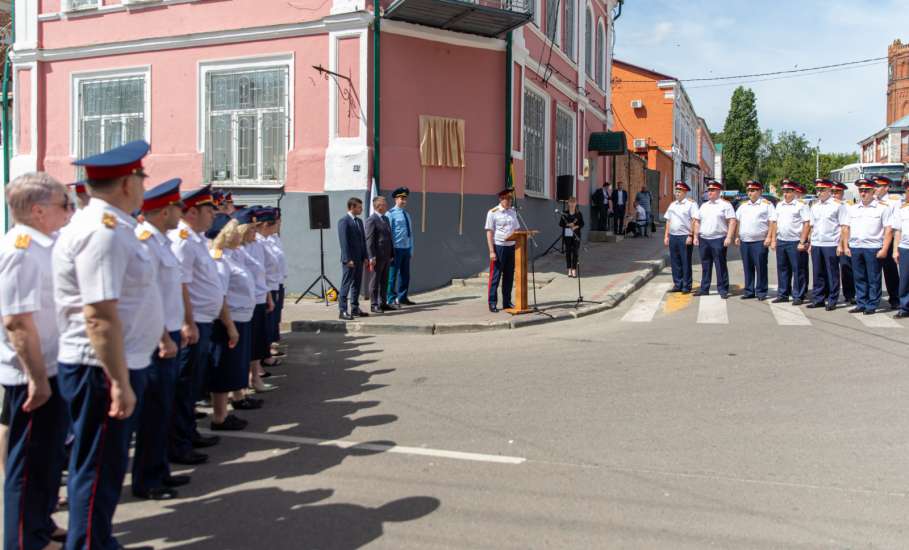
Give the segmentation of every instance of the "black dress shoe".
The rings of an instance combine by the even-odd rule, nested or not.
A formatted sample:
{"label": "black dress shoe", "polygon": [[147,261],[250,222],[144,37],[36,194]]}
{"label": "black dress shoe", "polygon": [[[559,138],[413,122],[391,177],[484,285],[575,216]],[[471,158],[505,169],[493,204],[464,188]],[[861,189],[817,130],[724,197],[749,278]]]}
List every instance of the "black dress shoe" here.
{"label": "black dress shoe", "polygon": [[399,304],[407,305],[410,306],[417,305],[417,304],[409,299],[406,298],[402,300],[399,300]]}
{"label": "black dress shoe", "polygon": [[742,300],[747,300],[754,299],[757,297],[753,295],[744,295],[739,298]]}
{"label": "black dress shoe", "polygon": [[149,500],[169,500],[177,498],[179,494],[176,489],[169,487],[160,487],[156,488],[152,488],[144,491],[133,490],[133,495],[138,498]]}
{"label": "black dress shoe", "polygon": [[357,317],[367,317],[370,315],[369,314],[361,310],[358,309],[351,312],[352,316]]}
{"label": "black dress shoe", "polygon": [[836,305],[834,304],[829,304],[825,306],[825,310],[828,311],[833,311],[836,309]]}
{"label": "black dress shoe", "polygon": [[342,320],[348,321],[352,321],[354,318],[350,313],[346,312],[341,312],[339,315],[339,319]]}
{"label": "black dress shoe", "polygon": [[789,301],[789,298],[785,297],[778,297],[771,301],[771,303],[785,303]]}
{"label": "black dress shoe", "polygon": [[495,313],[499,312],[499,309],[494,305],[490,305],[489,307],[489,311],[493,313]]}
{"label": "black dress shoe", "polygon": [[681,293],[685,295],[691,294],[691,289],[685,289],[681,290]]}
{"label": "black dress shoe", "polygon": [[370,309],[371,312],[376,314],[380,314],[384,311],[381,307],[377,306],[372,306]]}
{"label": "black dress shoe", "polygon": [[812,302],[807,305],[806,308],[812,309],[822,307],[825,305],[822,303],[816,303]]}
{"label": "black dress shoe", "polygon": [[504,310],[513,309],[516,307],[512,304],[505,304],[502,309]]}
{"label": "black dress shoe", "polygon": [[860,313],[864,312],[864,309],[860,307],[854,307],[849,310],[848,313]]}
{"label": "black dress shoe", "polygon": [[212,431],[239,431],[244,429],[248,426],[248,422],[233,415],[227,415],[222,423],[218,423],[212,422],[210,426]]}
{"label": "black dress shoe", "polygon": [[804,302],[804,301],[800,299],[796,299],[792,301],[792,305],[795,306],[801,306]]}
{"label": "black dress shoe", "polygon": [[856,303],[857,303],[855,299],[849,299],[850,306],[851,305],[856,305]]}
{"label": "black dress shoe", "polygon": [[231,401],[231,405],[234,410],[256,410],[262,408],[263,402],[260,400],[255,400],[247,397],[243,399]]}
{"label": "black dress shoe", "polygon": [[197,420],[206,418],[208,415],[207,413],[199,411],[196,411],[194,414],[195,419]]}
{"label": "black dress shoe", "polygon": [[191,466],[203,464],[208,461],[208,455],[202,453],[198,453],[194,451],[191,451],[181,456],[175,455],[171,455],[168,460],[172,463]]}
{"label": "black dress shoe", "polygon": [[765,301],[767,298],[767,296],[758,296],[757,299],[759,301]]}
{"label": "black dress shoe", "polygon": [[220,442],[220,438],[217,436],[206,436],[200,435],[192,440],[192,444],[193,448],[207,448],[216,445]]}
{"label": "black dress shoe", "polygon": [[909,312],[904,311],[900,310],[894,316],[894,318],[904,318],[909,317]]}
{"label": "black dress shoe", "polygon": [[186,485],[190,483],[191,477],[187,475],[171,475],[165,477],[162,481],[163,485],[167,487],[178,487]]}
{"label": "black dress shoe", "polygon": [[400,309],[398,305],[392,304],[382,304],[380,309],[383,311],[392,311]]}
{"label": "black dress shoe", "polygon": [[728,294],[720,294],[720,298],[724,300],[728,299]]}
{"label": "black dress shoe", "polygon": [[674,287],[670,289],[669,288],[668,293],[678,293],[682,292],[682,289],[677,287]]}
{"label": "black dress shoe", "polygon": [[864,312],[863,310],[863,315],[871,315],[875,313],[875,310],[865,310]]}

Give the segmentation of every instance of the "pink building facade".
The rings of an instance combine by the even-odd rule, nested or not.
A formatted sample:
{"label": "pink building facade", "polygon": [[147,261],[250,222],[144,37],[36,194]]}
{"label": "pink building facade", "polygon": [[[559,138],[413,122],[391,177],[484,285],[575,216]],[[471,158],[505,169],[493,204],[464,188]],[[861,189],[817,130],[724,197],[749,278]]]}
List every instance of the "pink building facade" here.
{"label": "pink building facade", "polygon": [[[208,183],[232,191],[238,203],[280,205],[285,213],[284,238],[292,259],[289,289],[300,291],[318,274],[318,232],[309,229],[307,195],[329,194],[334,220],[343,215],[347,197],[368,198],[374,174],[375,74],[380,74],[379,187],[384,195],[400,185],[412,189],[410,209],[416,223],[414,289],[432,288],[483,269],[487,260],[483,222],[508,174],[506,144],[510,136],[515,186],[528,225],[543,229],[545,239],[558,235],[553,214],[557,175],[576,175],[575,192],[585,205],[593,188],[609,177],[606,159],[586,151],[589,135],[610,129],[608,86],[611,71],[613,19],[622,7],[614,0],[592,2],[536,0],[531,21],[513,31],[511,80],[506,87],[507,40],[415,23],[405,9],[412,0],[382,3],[379,63],[375,63],[373,6],[361,0],[279,2],[255,0],[16,0],[12,176],[42,169],[67,182],[79,177],[72,160],[142,137],[153,145],[146,163],[150,185],[179,176],[187,189]],[[463,123],[463,168],[427,166],[421,161],[420,119],[431,115]],[[337,240],[333,232],[325,234],[327,275],[336,278]],[[511,94],[512,118],[506,121],[507,90]]]}

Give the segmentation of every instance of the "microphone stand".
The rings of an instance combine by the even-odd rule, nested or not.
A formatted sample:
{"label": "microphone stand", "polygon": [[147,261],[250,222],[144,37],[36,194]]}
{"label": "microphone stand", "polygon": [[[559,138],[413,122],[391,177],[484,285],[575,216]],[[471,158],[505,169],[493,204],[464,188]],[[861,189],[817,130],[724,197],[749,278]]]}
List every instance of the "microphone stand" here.
{"label": "microphone stand", "polygon": [[581,287],[581,272],[580,267],[581,263],[580,258],[580,254],[582,247],[580,243],[578,245],[577,271],[578,293],[578,297],[574,306],[577,310],[583,302],[584,303],[601,304],[602,302],[597,301],[585,300],[582,294]]}
{"label": "microphone stand", "polygon": [[[535,254],[530,254],[531,270],[531,276],[533,292],[533,304],[530,309],[535,313],[541,314],[553,318],[553,316],[540,309],[537,304],[535,277]],[[519,210],[516,206],[515,209],[520,224],[528,233],[534,248],[539,248],[535,237],[521,215]]]}

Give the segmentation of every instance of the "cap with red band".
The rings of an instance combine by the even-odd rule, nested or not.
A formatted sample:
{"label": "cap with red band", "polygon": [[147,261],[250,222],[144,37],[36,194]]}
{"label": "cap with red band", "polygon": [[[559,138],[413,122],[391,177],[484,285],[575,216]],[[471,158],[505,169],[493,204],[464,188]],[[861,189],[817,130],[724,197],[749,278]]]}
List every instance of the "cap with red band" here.
{"label": "cap with red band", "polygon": [[689,185],[684,181],[680,180],[679,180],[674,183],[676,191],[677,190],[682,190],[686,191],[686,192],[691,190]]}
{"label": "cap with red band", "polygon": [[144,176],[142,160],[149,152],[150,145],[143,140],[134,141],[100,154],[90,156],[73,162],[73,165],[85,167],[86,179],[89,186],[94,181],[103,181],[134,174]]}
{"label": "cap with red band", "polygon": [[87,194],[87,190],[85,180],[75,182],[67,184],[67,187],[72,187],[77,194]]}
{"label": "cap with red band", "polygon": [[827,178],[819,178],[815,180],[815,187],[821,189],[832,189],[834,186],[834,182]]}
{"label": "cap with red band", "polygon": [[205,205],[214,205],[210,186],[206,186],[201,188],[184,192],[182,195],[182,200],[185,208],[195,207]]}
{"label": "cap with red band", "polygon": [[182,181],[180,178],[173,178],[145,192],[142,208],[142,212],[147,212],[160,209],[171,205],[182,206],[179,188]]}
{"label": "cap with red band", "polygon": [[786,190],[798,191],[800,186],[798,182],[789,178],[784,178],[781,182],[781,189]]}
{"label": "cap with red band", "polygon": [[746,182],[746,186],[747,190],[763,190],[763,185],[760,181],[754,180],[749,180]]}
{"label": "cap with red band", "polygon": [[723,185],[719,182],[715,180],[710,180],[707,184],[707,189],[710,190],[723,190]]}

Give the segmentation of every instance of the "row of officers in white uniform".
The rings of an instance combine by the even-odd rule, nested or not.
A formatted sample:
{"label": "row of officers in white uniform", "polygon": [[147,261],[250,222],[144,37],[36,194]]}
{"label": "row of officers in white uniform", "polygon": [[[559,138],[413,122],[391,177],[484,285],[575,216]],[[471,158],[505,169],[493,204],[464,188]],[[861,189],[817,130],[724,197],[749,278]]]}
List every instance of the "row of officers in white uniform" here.
{"label": "row of officers in white uniform", "polygon": [[[222,212],[209,186],[181,193],[178,178],[145,190],[142,161],[150,146],[141,140],[76,162],[86,170],[87,203],[75,213],[67,188],[45,173],[34,173],[17,178],[7,188],[7,200],[16,225],[0,240],[0,307],[5,329],[0,331],[0,382],[4,386],[9,438],[4,487],[4,549],[85,548],[108,550],[122,548],[112,533],[112,523],[127,468],[129,445],[135,433],[132,492],[140,498],[167,499],[178,496],[174,487],[189,483],[189,477],[171,475],[170,463],[199,464],[208,457],[193,449],[217,443],[217,437],[202,437],[196,430],[195,402],[210,395],[213,409],[212,430],[242,430],[247,423],[228,410],[259,408],[263,402],[245,394],[251,383],[262,391],[262,362],[271,357],[278,330],[287,266],[278,232],[280,210],[258,207]],[[64,467],[68,469],[68,528],[62,530],[52,519]],[[72,441],[67,465],[67,438]]]}
{"label": "row of officers in white uniform", "polygon": [[[687,196],[691,189],[684,181],[675,183],[675,199],[665,212],[666,226],[664,241],[669,248],[674,286],[671,292],[692,292],[691,258],[694,245],[698,246],[702,270],[701,284],[695,295],[709,295],[714,268],[717,274],[717,291],[724,300],[729,296],[727,249],[734,243],[740,247],[745,278],[742,299],[768,299],[768,250],[775,250],[778,284],[776,303],[792,301],[793,305],[834,310],[842,292],[853,307],[849,312],[870,315],[877,311],[882,297],[882,276],[888,292],[888,303],[898,318],[909,317],[909,204],[904,204],[901,195],[889,193],[893,182],[887,177],[861,178],[855,182],[861,200],[843,201],[845,184],[825,178],[814,180],[818,197],[809,204],[803,200],[806,188],[794,180],[784,179],[780,185],[783,197],[776,205],[762,196],[764,186],[754,179],[747,182],[748,199],[735,208],[721,197],[722,185],[714,180],[708,183],[707,201],[699,206]],[[813,272],[812,291],[808,291],[809,261]]]}

